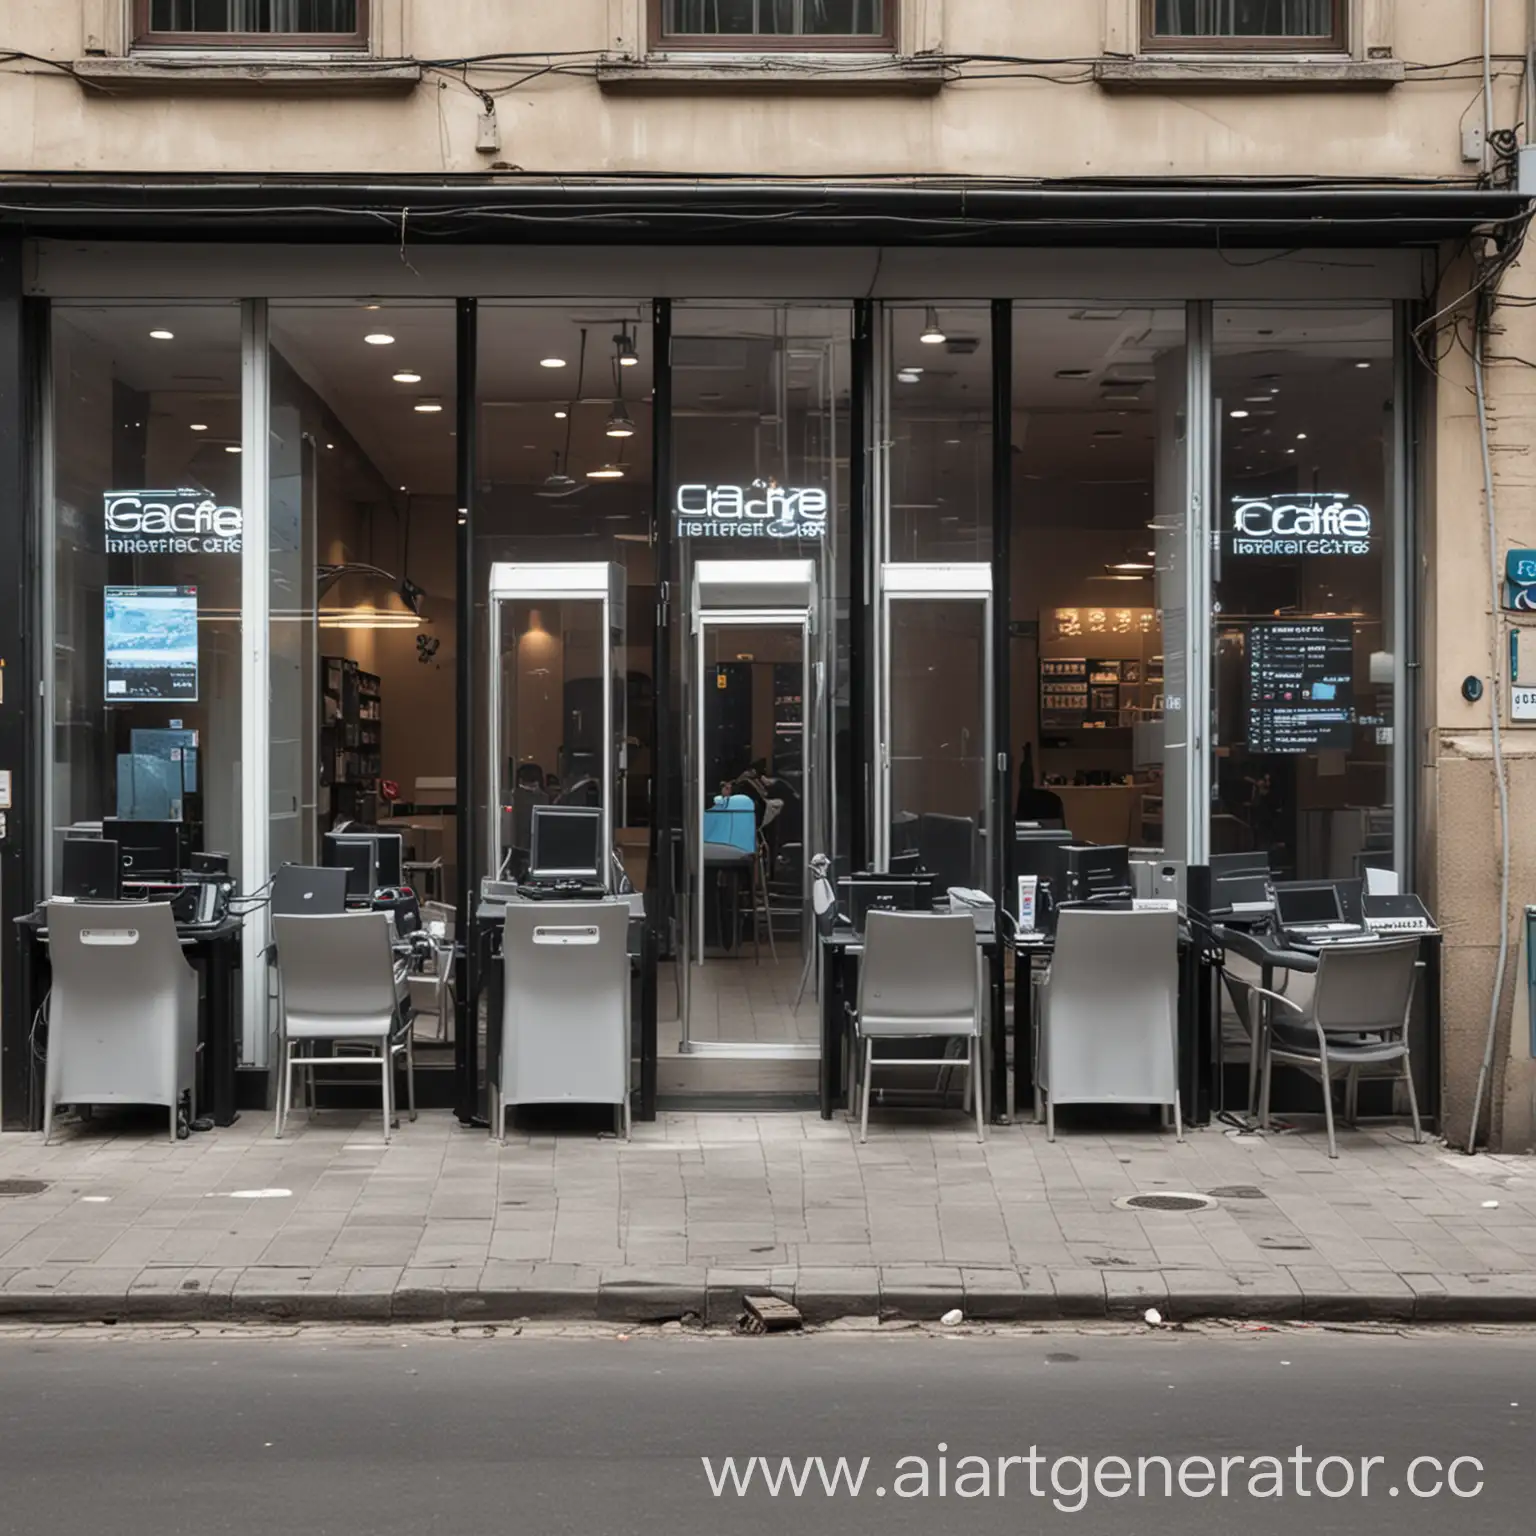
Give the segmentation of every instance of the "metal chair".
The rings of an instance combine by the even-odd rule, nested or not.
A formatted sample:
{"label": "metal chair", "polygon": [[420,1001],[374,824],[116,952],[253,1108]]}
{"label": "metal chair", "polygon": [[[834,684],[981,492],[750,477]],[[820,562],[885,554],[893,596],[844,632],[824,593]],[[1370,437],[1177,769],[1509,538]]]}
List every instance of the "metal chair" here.
{"label": "metal chair", "polygon": [[1330,1159],[1338,1157],[1332,1096],[1333,1076],[1342,1071],[1346,1085],[1345,1119],[1355,1124],[1360,1071],[1395,1064],[1406,1087],[1416,1144],[1423,1138],[1410,1057],[1408,1030],[1417,975],[1419,940],[1412,938],[1319,949],[1316,978],[1310,999],[1303,1003],[1255,984],[1249,989],[1270,1003],[1261,1074],[1260,1124],[1268,1129],[1273,1064],[1276,1060],[1308,1070],[1317,1076],[1322,1087]]}
{"label": "metal chair", "polygon": [[169,903],[138,903],[101,905],[51,901],[46,904],[52,974],[44,1096],[44,1140],[51,1141],[55,1105],[148,1104],[167,1108],[171,1142],[188,1133],[178,1125],[182,1096],[189,1099],[188,1123],[195,1115],[199,985],[197,975],[181,949]]}
{"label": "metal chair", "polygon": [[434,1041],[446,1043],[451,1038],[450,1027],[454,1006],[454,974],[456,955],[455,908],[439,902],[427,902],[422,907],[423,929],[418,937],[425,941],[422,957],[413,961],[407,984],[412,1006],[418,1018],[435,1018]]}
{"label": "metal chair", "polygon": [[491,1063],[492,1135],[504,1141],[506,1108],[515,1104],[568,1102],[613,1104],[620,1111],[625,1139],[630,1134],[630,966],[628,950],[629,903],[620,899],[591,903],[508,903],[503,928],[504,1008],[500,1059]]}
{"label": "metal chair", "polygon": [[352,1055],[315,1056],[313,1047],[320,1041],[366,1043],[375,1053],[380,1068],[384,1139],[388,1143],[394,1118],[393,1066],[397,1054],[405,1058],[410,1119],[415,1119],[414,1056],[407,1008],[401,1006],[400,988],[409,962],[397,963],[391,948],[389,916],[381,911],[316,917],[275,916],[273,922],[279,977],[279,1078],[275,1136],[282,1137],[292,1102],[292,1074],[300,1067],[310,1074],[316,1066],[357,1066],[371,1058]]}
{"label": "metal chair", "polygon": [[981,990],[974,918],[969,914],[927,914],[872,911],[867,918],[856,1008],[852,1011],[857,1063],[861,1069],[860,1142],[866,1142],[874,1066],[935,1066],[931,1058],[874,1057],[874,1045],[879,1040],[962,1039],[967,1041],[968,1090],[974,1109],[978,1140],[985,1141],[982,1071]]}
{"label": "metal chair", "polygon": [[1183,1140],[1177,1065],[1177,913],[1169,911],[1104,911],[1069,909],[1058,912],[1055,947],[1048,967],[1035,983],[1040,989],[1037,1008],[1036,1117],[1043,1101],[1049,1141],[1055,1139],[1054,1107],[1064,1103],[1131,1103],[1171,1106],[1177,1138]]}
{"label": "metal chair", "polygon": [[[746,877],[752,921],[755,962],[760,962],[762,932],[766,927],[772,959],[777,960],[776,944],[773,932],[764,869],[763,844],[757,824],[757,814],[751,798],[743,794],[733,794],[717,802],[704,812],[702,832],[702,862],[705,870],[715,869]],[[731,948],[738,939],[739,918],[733,901],[730,910]]]}
{"label": "metal chair", "polygon": [[798,1011],[806,987],[813,974],[817,977],[816,996],[820,997],[820,980],[817,965],[821,940],[831,936],[838,926],[849,922],[840,911],[835,888],[830,878],[831,860],[823,853],[811,858],[809,866],[813,876],[812,899],[815,935],[805,959],[792,1011]]}

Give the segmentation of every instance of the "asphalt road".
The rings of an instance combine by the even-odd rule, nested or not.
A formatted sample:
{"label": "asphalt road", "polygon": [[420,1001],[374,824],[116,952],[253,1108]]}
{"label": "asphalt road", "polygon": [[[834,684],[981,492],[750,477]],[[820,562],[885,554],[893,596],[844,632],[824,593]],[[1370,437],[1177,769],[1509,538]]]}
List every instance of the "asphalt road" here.
{"label": "asphalt road", "polygon": [[[1309,1332],[1121,1337],[1064,1332],[971,1337],[630,1338],[462,1337],[317,1331],[297,1335],[156,1340],[132,1335],[35,1338],[0,1335],[0,1522],[7,1533],[104,1531],[123,1536],[211,1533],[379,1536],[449,1532],[527,1536],[724,1533],[1084,1532],[1468,1533],[1524,1529],[1536,1492],[1536,1334],[1422,1334],[1404,1338]],[[869,1461],[859,1496],[827,1496],[813,1462],[806,1492],[769,1495],[755,1466],[747,1495],[713,1495],[705,1465],[753,1457]],[[1459,1456],[1453,1479],[1466,1498],[1439,1487]]]}

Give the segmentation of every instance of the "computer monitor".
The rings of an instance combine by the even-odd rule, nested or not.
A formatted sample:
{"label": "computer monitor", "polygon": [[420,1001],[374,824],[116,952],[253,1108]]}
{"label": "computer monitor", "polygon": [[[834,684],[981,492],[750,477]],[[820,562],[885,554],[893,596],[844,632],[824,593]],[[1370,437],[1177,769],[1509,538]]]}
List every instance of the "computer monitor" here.
{"label": "computer monitor", "polygon": [[971,888],[977,883],[977,827],[972,818],[940,813],[923,813],[918,822],[917,844],[923,868],[931,872],[942,891],[952,887]]}
{"label": "computer monitor", "polygon": [[404,884],[404,864],[405,860],[404,837],[401,833],[375,832],[370,834],[374,840],[378,886],[398,888]]}
{"label": "computer monitor", "polygon": [[1072,844],[1072,834],[1066,830],[1051,828],[1037,828],[1028,823],[1016,823],[1014,833],[1014,851],[1013,874],[1015,883],[1020,876],[1032,876],[1042,883],[1050,883],[1056,878],[1058,871],[1058,848]]}
{"label": "computer monitor", "polygon": [[115,901],[121,898],[121,851],[118,842],[101,839],[69,838],[63,842],[61,852],[61,895],[83,901]]}
{"label": "computer monitor", "polygon": [[1132,898],[1132,887],[1128,847],[1123,845],[1098,845],[1066,844],[1058,850],[1059,872],[1056,893],[1059,903]]}
{"label": "computer monitor", "polygon": [[602,877],[602,815],[599,807],[535,805],[532,811],[529,874],[532,879],[572,879],[596,881]]}
{"label": "computer monitor", "polygon": [[323,839],[322,858],[325,867],[345,869],[348,873],[346,894],[348,901],[370,901],[379,887],[376,841],[369,833],[331,832]]}
{"label": "computer monitor", "polygon": [[122,875],[126,882],[164,881],[174,879],[190,860],[190,823],[173,820],[133,820],[108,818],[103,821],[103,836],[119,844]]}
{"label": "computer monitor", "polygon": [[1273,909],[1274,897],[1268,852],[1213,854],[1210,859],[1210,901],[1212,914],[1260,913]]}
{"label": "computer monitor", "polygon": [[1310,884],[1285,884],[1274,888],[1281,927],[1300,928],[1345,921],[1337,888],[1331,883]]}
{"label": "computer monitor", "polygon": [[914,876],[866,874],[853,876],[848,883],[849,914],[855,935],[864,934],[867,914],[873,910],[910,912],[932,906],[933,881],[931,876]]}

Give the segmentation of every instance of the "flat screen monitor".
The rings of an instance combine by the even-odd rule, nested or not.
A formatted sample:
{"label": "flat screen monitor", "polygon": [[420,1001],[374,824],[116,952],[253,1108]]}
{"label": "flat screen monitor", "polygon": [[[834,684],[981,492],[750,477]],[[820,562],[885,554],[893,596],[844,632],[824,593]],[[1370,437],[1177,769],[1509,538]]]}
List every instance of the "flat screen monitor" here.
{"label": "flat screen monitor", "polygon": [[1058,849],[1074,842],[1071,833],[1061,829],[1038,828],[1026,823],[1015,823],[1013,872],[1015,881],[1022,876],[1033,876],[1042,884],[1052,882],[1058,874]]}
{"label": "flat screen monitor", "polygon": [[324,838],[322,856],[325,867],[345,869],[347,873],[346,897],[350,901],[370,901],[378,888],[376,843],[372,835],[333,831]]}
{"label": "flat screen monitor", "polygon": [[377,873],[379,886],[399,888],[404,884],[404,838],[402,833],[377,832],[370,834],[374,838]]}
{"label": "flat screen monitor", "polygon": [[940,813],[923,813],[918,822],[917,844],[923,868],[933,874],[940,889],[947,890],[953,887],[969,888],[978,884],[976,851],[977,827],[972,818]]}
{"label": "flat screen monitor", "polygon": [[868,875],[854,877],[849,883],[850,917],[855,934],[862,936],[865,930],[867,916],[870,911],[916,911],[924,904],[921,899],[923,892],[928,894],[927,905],[931,905],[932,880],[926,877]]}
{"label": "flat screen monitor", "polygon": [[565,878],[596,881],[602,872],[601,809],[596,807],[535,805],[532,811],[529,874],[532,879]]}
{"label": "flat screen monitor", "polygon": [[1264,852],[1214,854],[1210,859],[1211,908],[1214,913],[1230,913],[1257,912],[1271,909],[1275,903],[1268,854]]}
{"label": "flat screen monitor", "polygon": [[134,820],[109,818],[103,821],[103,834],[119,844],[122,875],[125,881],[167,881],[176,877],[190,856],[188,823],[175,820]]}
{"label": "flat screen monitor", "polygon": [[199,696],[198,599],[196,586],[108,586],[104,588],[104,660],[105,702],[110,703],[152,702],[195,703]]}
{"label": "flat screen monitor", "polygon": [[1276,887],[1275,894],[1281,926],[1289,928],[1300,928],[1344,921],[1338,889],[1330,884],[1293,884]]}
{"label": "flat screen monitor", "polygon": [[1119,845],[1091,845],[1069,844],[1061,847],[1058,854],[1060,871],[1058,893],[1060,900],[1071,902],[1131,898],[1132,888],[1128,846]]}
{"label": "flat screen monitor", "polygon": [[115,901],[121,898],[121,851],[118,842],[92,838],[66,838],[61,847],[61,895],[83,901]]}

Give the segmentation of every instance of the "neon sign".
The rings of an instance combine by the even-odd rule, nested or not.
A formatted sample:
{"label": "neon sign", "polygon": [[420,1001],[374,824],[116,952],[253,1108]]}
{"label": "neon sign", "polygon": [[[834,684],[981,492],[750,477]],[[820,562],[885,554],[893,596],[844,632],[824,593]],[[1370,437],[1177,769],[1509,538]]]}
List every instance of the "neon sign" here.
{"label": "neon sign", "polygon": [[1365,555],[1371,552],[1372,520],[1369,510],[1340,493],[1301,493],[1272,497],[1235,497],[1229,541],[1232,555]]}
{"label": "neon sign", "polygon": [[787,488],[769,480],[757,479],[747,485],[687,483],[678,486],[675,500],[676,532],[682,538],[735,538],[822,539],[829,512],[828,494],[820,488]]}
{"label": "neon sign", "polygon": [[202,554],[239,553],[243,545],[243,511],[238,507],[219,504],[199,490],[143,490],[108,492],[104,498],[104,521],[107,553],[138,554]]}

